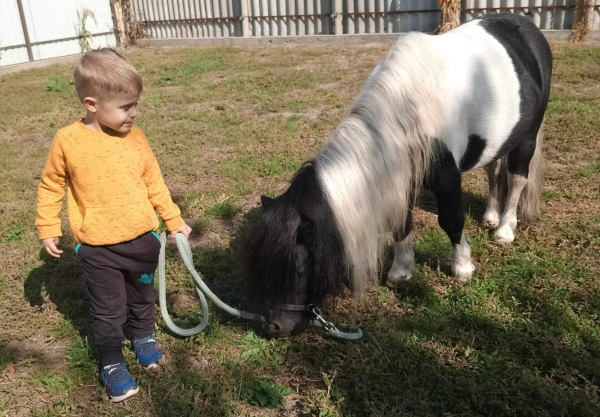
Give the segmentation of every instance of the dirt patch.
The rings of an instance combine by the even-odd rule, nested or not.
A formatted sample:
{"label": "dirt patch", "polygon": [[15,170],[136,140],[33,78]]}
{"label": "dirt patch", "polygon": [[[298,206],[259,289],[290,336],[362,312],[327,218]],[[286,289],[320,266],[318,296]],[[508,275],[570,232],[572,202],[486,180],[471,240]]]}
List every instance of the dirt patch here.
{"label": "dirt patch", "polygon": [[335,90],[341,87],[340,83],[338,82],[334,82],[332,83],[322,84],[318,86],[318,88],[328,90]]}
{"label": "dirt patch", "polygon": [[213,111],[214,109],[214,104],[206,101],[201,101],[203,102],[197,102],[191,103],[187,105],[187,108],[192,111],[201,112]]}
{"label": "dirt patch", "polygon": [[309,108],[300,112],[285,112],[269,113],[265,113],[263,116],[267,118],[272,118],[280,116],[287,119],[294,116],[302,118],[310,121],[314,121],[318,120],[322,113],[322,108]]}
{"label": "dirt patch", "polygon": [[221,83],[226,77],[226,73],[224,72],[210,72],[203,74],[200,78],[200,82],[203,84],[208,84],[215,85]]}
{"label": "dirt patch", "polygon": [[283,94],[282,97],[286,100],[292,100],[301,99],[308,96],[311,92],[310,90],[304,89],[295,89],[290,91]]}
{"label": "dirt patch", "polygon": [[230,232],[229,227],[223,227],[220,220],[215,220],[208,230],[194,230],[193,234],[188,239],[191,247],[195,249],[207,249],[211,250],[224,249],[227,245],[227,241],[223,236],[228,236]]}
{"label": "dirt patch", "polygon": [[257,178],[252,189],[253,191],[249,194],[245,195],[238,203],[242,208],[242,211],[247,211],[261,205],[260,198],[263,195],[274,195],[279,196],[287,189],[290,183],[289,180],[279,181],[266,181],[260,178]]}
{"label": "dirt patch", "polygon": [[36,150],[42,147],[49,147],[51,143],[51,139],[47,135],[42,132],[38,131],[31,131],[16,135],[10,135],[6,133],[0,132],[0,143],[5,143],[18,144],[21,149],[29,151],[32,150]]}
{"label": "dirt patch", "polygon": [[168,295],[167,296],[167,300],[174,310],[178,312],[188,310],[197,306],[198,304],[197,296],[193,290],[185,289],[181,289],[177,291]]}
{"label": "dirt patch", "polygon": [[201,151],[202,158],[209,163],[216,163],[221,162],[229,158],[235,154],[235,150],[232,146],[224,145],[220,145],[222,146],[217,146],[205,149]]}

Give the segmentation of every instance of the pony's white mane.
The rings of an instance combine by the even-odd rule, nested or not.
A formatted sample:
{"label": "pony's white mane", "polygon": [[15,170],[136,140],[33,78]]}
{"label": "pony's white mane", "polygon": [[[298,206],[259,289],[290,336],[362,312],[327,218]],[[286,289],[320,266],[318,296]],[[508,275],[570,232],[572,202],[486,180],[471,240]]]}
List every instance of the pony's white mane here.
{"label": "pony's white mane", "polygon": [[354,290],[360,292],[369,282],[377,279],[383,246],[381,235],[392,230],[403,230],[410,207],[411,194],[415,199],[426,173],[435,147],[435,136],[442,121],[437,77],[441,72],[430,48],[431,36],[422,34],[408,34],[398,41],[368,79],[349,111],[315,160],[317,174],[334,214],[343,242]]}

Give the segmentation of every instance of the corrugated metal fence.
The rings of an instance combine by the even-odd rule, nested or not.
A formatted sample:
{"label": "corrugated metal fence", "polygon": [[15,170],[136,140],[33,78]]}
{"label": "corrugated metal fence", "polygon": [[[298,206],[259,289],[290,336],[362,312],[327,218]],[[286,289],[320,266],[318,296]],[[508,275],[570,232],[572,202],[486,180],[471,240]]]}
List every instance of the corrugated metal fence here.
{"label": "corrugated metal fence", "polygon": [[[188,38],[288,36],[354,34],[379,34],[417,31],[434,32],[440,23],[440,5],[438,0],[123,0],[130,1],[135,19],[143,24],[145,36],[157,39]],[[81,30],[76,13],[88,8],[95,14],[95,21],[88,19],[88,27],[93,35],[93,47],[116,46],[110,0],[0,0],[0,66],[81,53]],[[462,0],[461,20],[465,22],[484,13],[508,11],[519,14],[531,15],[534,22],[542,29],[571,29],[575,18],[575,0]],[[600,0],[595,0],[593,29],[600,29]]]}
{"label": "corrugated metal fence", "polygon": [[108,46],[115,46],[116,42],[109,0],[0,0],[0,66],[77,54],[82,52],[81,39],[81,28],[78,20],[77,11],[81,12],[85,9],[89,9],[94,13],[95,19],[87,18],[87,29],[93,34],[92,43],[93,48]]}
{"label": "corrugated metal fence", "polygon": [[[147,36],[155,39],[188,38],[319,35],[340,34],[394,33],[410,31],[433,32],[441,22],[440,5],[438,0],[131,0],[137,21],[143,22]],[[465,22],[484,13],[508,11],[532,16],[535,23],[542,29],[571,29],[575,16],[575,0],[462,0],[462,11],[461,20]],[[600,28],[600,0],[596,0],[594,29]]]}

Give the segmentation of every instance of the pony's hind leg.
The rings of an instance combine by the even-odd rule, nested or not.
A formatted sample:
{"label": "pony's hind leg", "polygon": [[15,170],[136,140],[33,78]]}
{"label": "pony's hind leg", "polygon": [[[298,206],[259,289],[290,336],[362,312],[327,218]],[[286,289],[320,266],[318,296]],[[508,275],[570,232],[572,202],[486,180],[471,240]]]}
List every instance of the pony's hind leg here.
{"label": "pony's hind leg", "polygon": [[393,264],[387,276],[387,286],[395,286],[398,282],[410,280],[412,277],[412,271],[414,267],[414,253],[413,244],[414,234],[412,231],[412,212],[409,211],[404,229],[400,232],[396,231],[393,233],[395,254]]}
{"label": "pony's hind leg", "polygon": [[[495,239],[500,243],[510,243],[515,239],[514,232],[517,225],[517,211],[523,190],[527,184],[530,167],[536,148],[536,136],[528,137],[508,154],[508,162],[507,179],[508,191],[504,208],[499,225],[494,234]],[[538,146],[541,148],[541,142]],[[532,178],[535,181],[539,179]],[[537,150],[541,153],[541,149]]]}
{"label": "pony's hind leg", "polygon": [[453,258],[452,271],[454,276],[463,284],[469,282],[475,269],[471,259],[471,249],[464,236],[463,231],[465,220],[465,215],[461,199],[461,174],[450,152],[448,150],[440,156],[439,164],[432,170],[428,183],[436,197],[438,210],[438,223],[449,237],[453,247]]}
{"label": "pony's hind leg", "polygon": [[495,231],[494,236],[497,241],[501,243],[510,243],[515,239],[514,232],[517,225],[517,210],[521,194],[523,189],[527,183],[527,177],[520,174],[515,174],[508,172],[508,194],[504,212],[503,212],[499,227]]}
{"label": "pony's hind leg", "polygon": [[483,225],[492,229],[498,228],[500,216],[499,193],[498,183],[501,169],[501,160],[498,159],[483,167],[488,176],[489,192],[486,211],[483,217]]}

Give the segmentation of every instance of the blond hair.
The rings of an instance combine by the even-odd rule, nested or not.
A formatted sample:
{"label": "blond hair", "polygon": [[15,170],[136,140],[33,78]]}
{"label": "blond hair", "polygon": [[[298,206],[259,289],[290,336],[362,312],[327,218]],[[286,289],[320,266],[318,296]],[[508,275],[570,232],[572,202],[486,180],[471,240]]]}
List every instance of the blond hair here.
{"label": "blond hair", "polygon": [[110,48],[102,48],[87,53],[79,60],[74,70],[74,81],[77,93],[81,102],[87,97],[93,97],[99,99],[110,98],[119,93],[132,94],[141,95],[143,88],[142,80],[136,69],[122,56],[114,50]]}

